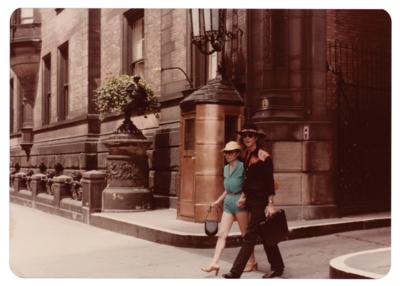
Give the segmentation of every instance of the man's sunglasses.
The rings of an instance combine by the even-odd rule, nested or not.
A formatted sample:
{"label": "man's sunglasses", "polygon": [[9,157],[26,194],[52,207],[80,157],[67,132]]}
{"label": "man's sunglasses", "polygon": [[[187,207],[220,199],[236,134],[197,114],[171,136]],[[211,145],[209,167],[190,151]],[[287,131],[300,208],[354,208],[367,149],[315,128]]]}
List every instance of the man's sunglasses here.
{"label": "man's sunglasses", "polygon": [[256,136],[256,133],[252,132],[243,132],[242,134],[241,132],[241,137],[243,138],[247,137],[252,138]]}
{"label": "man's sunglasses", "polygon": [[230,151],[224,151],[224,154],[230,155],[234,154],[238,152],[237,150],[232,150]]}

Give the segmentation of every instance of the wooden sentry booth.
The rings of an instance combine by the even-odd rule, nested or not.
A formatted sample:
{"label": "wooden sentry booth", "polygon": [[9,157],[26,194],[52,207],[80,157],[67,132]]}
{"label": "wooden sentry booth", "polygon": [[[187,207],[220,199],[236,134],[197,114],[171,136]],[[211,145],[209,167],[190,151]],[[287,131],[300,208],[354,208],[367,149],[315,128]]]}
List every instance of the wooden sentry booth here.
{"label": "wooden sentry booth", "polygon": [[[229,83],[217,77],[187,97],[180,103],[181,111],[181,116],[180,179],[180,191],[178,195],[177,213],[178,218],[198,222],[203,222],[207,214],[211,202],[217,199],[224,190],[223,183],[223,167],[225,163],[222,150],[226,142],[237,139],[237,132],[244,121],[244,102],[237,90]],[[217,212],[213,211],[210,217],[215,217]],[[219,216],[223,213],[219,210]]]}

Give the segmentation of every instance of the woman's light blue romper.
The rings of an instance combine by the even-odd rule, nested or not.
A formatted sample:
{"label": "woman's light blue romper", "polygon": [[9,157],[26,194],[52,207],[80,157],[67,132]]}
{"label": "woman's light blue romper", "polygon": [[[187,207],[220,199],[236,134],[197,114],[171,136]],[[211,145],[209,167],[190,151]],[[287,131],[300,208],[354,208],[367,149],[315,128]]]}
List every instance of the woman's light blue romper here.
{"label": "woman's light blue romper", "polygon": [[224,211],[231,214],[235,214],[237,212],[243,211],[246,209],[237,207],[237,202],[239,199],[242,191],[242,187],[244,176],[244,167],[242,162],[238,160],[235,168],[231,174],[229,174],[229,164],[225,165],[224,170],[224,187],[227,192],[227,194],[224,200]]}

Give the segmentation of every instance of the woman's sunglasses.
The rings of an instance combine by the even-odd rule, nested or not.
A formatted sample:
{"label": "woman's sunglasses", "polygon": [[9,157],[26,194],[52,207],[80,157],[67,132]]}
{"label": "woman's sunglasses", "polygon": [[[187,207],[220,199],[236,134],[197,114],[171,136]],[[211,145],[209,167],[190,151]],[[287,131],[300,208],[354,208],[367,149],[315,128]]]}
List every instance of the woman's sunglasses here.
{"label": "woman's sunglasses", "polygon": [[243,132],[242,134],[241,132],[241,137],[243,138],[247,137],[252,138],[256,136],[257,135],[253,132]]}

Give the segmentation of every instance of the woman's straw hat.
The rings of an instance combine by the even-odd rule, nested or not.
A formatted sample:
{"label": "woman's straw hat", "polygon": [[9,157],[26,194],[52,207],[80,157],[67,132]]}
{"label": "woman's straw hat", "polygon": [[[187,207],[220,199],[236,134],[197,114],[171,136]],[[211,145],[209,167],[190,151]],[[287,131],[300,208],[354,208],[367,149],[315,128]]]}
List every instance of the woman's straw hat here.
{"label": "woman's straw hat", "polygon": [[221,151],[227,151],[240,150],[241,148],[241,147],[237,142],[233,141],[229,141],[225,146],[225,148]]}

